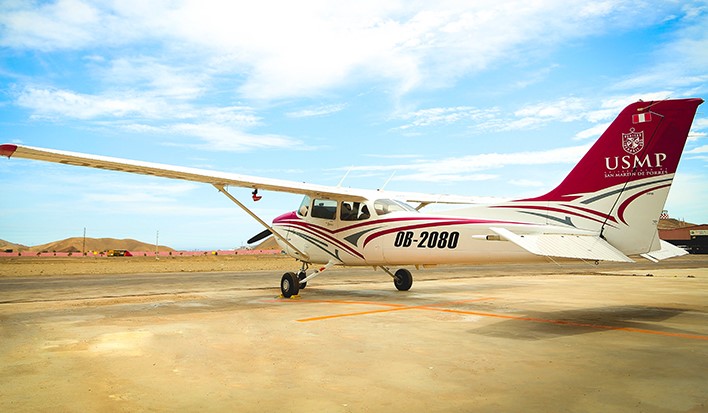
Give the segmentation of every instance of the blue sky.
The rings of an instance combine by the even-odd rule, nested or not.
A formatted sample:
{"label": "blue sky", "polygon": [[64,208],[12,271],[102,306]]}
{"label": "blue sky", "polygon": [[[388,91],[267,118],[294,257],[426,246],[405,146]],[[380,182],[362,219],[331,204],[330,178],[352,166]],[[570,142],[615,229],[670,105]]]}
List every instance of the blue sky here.
{"label": "blue sky", "polygon": [[[518,197],[542,194],[556,185],[626,103],[637,100],[708,96],[708,3],[701,1],[526,1],[424,2],[340,1],[318,2],[261,1],[251,5],[218,1],[4,1],[0,2],[0,141],[330,185],[350,186],[398,190],[482,196]],[[122,238],[154,242],[158,230],[160,243],[181,249],[234,248],[262,229],[257,223],[208,185],[12,159],[0,160],[0,238],[31,246],[73,236]],[[708,118],[705,104],[698,112],[667,205],[671,216],[708,224]],[[261,202],[248,204],[267,221],[298,206],[300,197],[266,192]],[[234,194],[248,200],[249,190],[233,189]]]}

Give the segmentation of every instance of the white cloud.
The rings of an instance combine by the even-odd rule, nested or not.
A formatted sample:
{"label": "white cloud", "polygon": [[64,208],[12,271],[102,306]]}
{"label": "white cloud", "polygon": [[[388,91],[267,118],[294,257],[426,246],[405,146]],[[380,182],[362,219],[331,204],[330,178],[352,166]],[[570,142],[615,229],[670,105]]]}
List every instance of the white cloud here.
{"label": "white cloud", "polygon": [[448,125],[464,121],[468,122],[471,121],[480,122],[487,121],[494,118],[497,114],[498,110],[493,108],[483,110],[467,106],[460,106],[456,107],[442,107],[422,109],[416,111],[403,114],[398,117],[409,122],[395,129],[403,130],[422,127]]}
{"label": "white cloud", "polygon": [[685,152],[685,154],[708,154],[708,145],[704,145],[700,146]]}
{"label": "white cloud", "polygon": [[579,132],[573,137],[573,140],[582,140],[599,137],[605,130],[609,127],[610,123],[602,123],[596,125],[592,127]]}
{"label": "white cloud", "polygon": [[155,135],[173,134],[198,138],[204,144],[196,145],[209,150],[244,151],[259,148],[288,148],[301,147],[303,142],[284,136],[269,134],[254,134],[246,132],[248,128],[260,125],[261,119],[253,113],[251,108],[243,106],[207,107],[194,107],[187,103],[172,104],[168,101],[156,97],[107,96],[79,94],[71,91],[34,88],[27,88],[20,93],[16,100],[18,105],[33,110],[33,118],[52,119],[70,119],[93,120],[95,125],[139,133]]}
{"label": "white cloud", "polygon": [[532,187],[536,188],[538,187],[542,187],[546,185],[544,182],[525,179],[513,179],[509,181],[509,183],[516,186],[527,187]]}
{"label": "white cloud", "polygon": [[107,117],[124,117],[130,115],[148,117],[158,116],[161,112],[159,109],[161,105],[157,100],[153,100],[143,97],[126,95],[110,97],[103,97],[76,93],[72,91],[29,87],[24,90],[17,96],[16,103],[20,106],[33,110],[33,118],[46,118],[67,117],[77,119],[87,119]]}
{"label": "white cloud", "polygon": [[[611,30],[648,25],[663,19],[672,5],[611,1],[589,3],[581,1],[562,2],[546,1],[534,2],[533,7],[521,0],[503,2],[483,1],[462,3],[452,0],[433,3],[395,3],[374,1],[297,3],[273,0],[247,3],[226,3],[216,0],[189,0],[179,3],[168,1],[95,3],[77,0],[60,0],[51,4],[9,3],[0,6],[0,22],[5,28],[0,34],[0,46],[47,51],[67,49],[99,49],[116,50],[130,44],[147,43],[161,48],[165,61],[182,66],[196,66],[195,59],[202,64],[189,70],[195,75],[202,73],[235,75],[235,87],[243,96],[253,99],[274,99],[298,96],[317,96],[325,91],[370,79],[385,83],[397,94],[415,89],[444,86],[461,76],[481,70],[520,50],[545,50],[565,41]],[[173,93],[181,94],[199,93],[200,83],[178,83]],[[699,57],[700,43],[676,42],[676,48]],[[172,72],[168,65],[155,64],[151,69],[168,74],[164,81],[169,84]]]}
{"label": "white cloud", "polygon": [[549,122],[569,122],[579,120],[586,104],[584,100],[579,98],[570,97],[551,102],[536,104],[517,110],[514,114],[518,119],[508,122],[503,128],[503,130],[514,130],[527,129],[543,125]]}
{"label": "white cloud", "polygon": [[346,108],[347,104],[333,104],[329,105],[324,105],[312,108],[304,109],[296,111],[286,113],[286,116],[293,118],[304,118],[311,117],[324,116],[342,111]]}
{"label": "white cloud", "polygon": [[[667,43],[656,45],[651,45],[651,58],[654,63],[642,67],[636,73],[617,83],[615,87],[623,89],[631,89],[652,88],[658,85],[673,88],[680,88],[689,86],[705,84],[708,80],[708,74],[706,70],[708,63],[708,33],[705,29],[708,25],[708,8],[703,1],[696,5],[684,5],[684,13],[682,19],[673,23],[675,28],[668,36]],[[705,93],[704,85],[699,91]],[[685,97],[672,95],[671,97]]]}
{"label": "white cloud", "polygon": [[435,160],[420,160],[399,164],[356,166],[345,168],[339,168],[339,170],[348,170],[365,173],[393,171],[398,172],[393,179],[399,181],[439,182],[474,181],[494,179],[496,175],[478,173],[481,171],[492,170],[515,165],[530,165],[563,164],[577,162],[587,151],[590,145],[582,145],[541,151],[509,153],[491,153],[447,158]]}
{"label": "white cloud", "polygon": [[187,62],[179,62],[178,66],[158,61],[156,57],[146,57],[142,56],[132,57],[116,57],[109,61],[105,59],[98,60],[92,59],[97,65],[93,67],[105,85],[114,89],[121,89],[140,90],[147,94],[172,99],[180,99],[184,100],[197,98],[205,92],[209,83],[209,76],[202,66],[195,67]]}
{"label": "white cloud", "polygon": [[257,148],[265,149],[284,148],[288,148],[297,149],[301,148],[302,142],[288,137],[271,134],[262,134],[258,135],[248,133],[228,125],[212,123],[180,123],[168,127],[167,132],[197,137],[204,143],[197,145],[202,149],[216,151],[245,151]]}
{"label": "white cloud", "polygon": [[423,155],[405,154],[365,154],[364,156],[373,158],[392,159],[410,159],[421,158],[422,156]]}
{"label": "white cloud", "polygon": [[394,176],[391,180],[398,181],[431,182],[434,183],[450,183],[469,182],[493,180],[493,179],[497,178],[497,175],[487,174],[475,174],[453,173],[442,173],[439,171],[426,171],[417,173],[398,175]]}

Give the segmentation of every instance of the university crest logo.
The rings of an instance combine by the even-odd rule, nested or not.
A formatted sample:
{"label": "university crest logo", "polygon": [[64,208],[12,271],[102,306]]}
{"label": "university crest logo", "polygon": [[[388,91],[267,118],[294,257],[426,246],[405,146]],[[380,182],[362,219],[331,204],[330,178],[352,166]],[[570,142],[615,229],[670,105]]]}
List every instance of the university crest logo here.
{"label": "university crest logo", "polygon": [[635,128],[631,128],[629,133],[622,133],[622,146],[625,151],[629,154],[634,155],[641,151],[644,146],[644,131],[635,132]]}

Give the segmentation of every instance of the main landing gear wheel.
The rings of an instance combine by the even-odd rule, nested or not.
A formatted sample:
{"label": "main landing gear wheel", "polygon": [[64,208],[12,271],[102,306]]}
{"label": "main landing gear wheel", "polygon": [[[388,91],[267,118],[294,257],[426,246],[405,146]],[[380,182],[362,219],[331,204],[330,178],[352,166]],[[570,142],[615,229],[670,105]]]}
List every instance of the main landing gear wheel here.
{"label": "main landing gear wheel", "polygon": [[294,272],[286,272],[282,277],[280,286],[283,297],[288,298],[298,294],[299,290],[299,279]]}
{"label": "main landing gear wheel", "polygon": [[412,287],[413,279],[411,273],[406,269],[400,269],[396,271],[394,279],[394,284],[399,291],[407,291]]}

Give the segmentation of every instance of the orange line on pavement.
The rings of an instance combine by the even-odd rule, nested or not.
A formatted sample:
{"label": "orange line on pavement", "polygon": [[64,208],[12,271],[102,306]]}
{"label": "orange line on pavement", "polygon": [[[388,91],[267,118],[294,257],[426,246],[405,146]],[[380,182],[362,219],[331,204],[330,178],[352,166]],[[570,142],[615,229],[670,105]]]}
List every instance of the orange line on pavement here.
{"label": "orange line on pavement", "polygon": [[350,313],[346,313],[314,317],[296,320],[300,322],[307,322],[355,316],[372,314],[396,311],[419,309],[423,309],[436,310],[432,307],[439,306],[461,304],[471,302],[493,300],[493,298],[482,298],[478,299],[473,299],[449,302],[430,305],[412,306],[408,306],[401,304],[396,304],[373,302],[361,302],[341,300],[301,300],[300,302],[322,303],[343,304],[350,304],[373,305],[396,307],[392,308],[366,311]]}
{"label": "orange line on pavement", "polygon": [[570,321],[548,319],[533,317],[491,313],[464,310],[460,310],[438,307],[473,302],[493,300],[494,298],[484,298],[447,302],[429,305],[411,306],[400,304],[338,300],[302,300],[299,302],[317,303],[340,304],[369,305],[391,307],[390,308],[349,313],[345,313],[321,316],[296,320],[299,322],[308,322],[355,316],[374,314],[407,310],[423,310],[432,311],[497,318],[512,320],[551,324],[566,326],[592,328],[601,330],[620,331],[635,333],[656,335],[670,337],[708,341],[708,335],[678,333],[628,327],[621,327]]}

